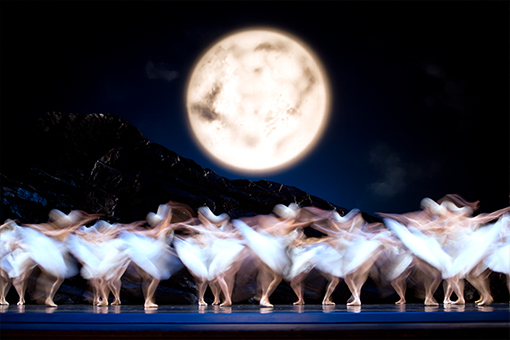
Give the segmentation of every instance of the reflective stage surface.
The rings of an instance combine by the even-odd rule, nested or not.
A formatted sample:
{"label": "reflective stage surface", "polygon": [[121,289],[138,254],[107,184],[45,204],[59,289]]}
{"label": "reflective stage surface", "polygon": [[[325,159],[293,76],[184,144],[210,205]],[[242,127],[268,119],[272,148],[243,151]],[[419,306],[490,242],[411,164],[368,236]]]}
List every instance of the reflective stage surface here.
{"label": "reflective stage surface", "polygon": [[277,305],[272,308],[267,308],[256,305],[235,305],[229,307],[185,305],[181,306],[162,305],[155,309],[146,309],[137,305],[98,307],[90,305],[63,305],[53,308],[41,305],[30,305],[22,306],[12,305],[0,307],[0,335],[1,339],[16,338],[96,338],[234,338],[238,339],[275,338],[435,338],[497,338],[508,339],[510,335],[510,306],[507,302],[483,307],[468,304],[464,306],[442,305],[435,307],[418,304],[398,305],[366,305],[355,307],[343,305],[330,306],[314,305],[297,306]]}

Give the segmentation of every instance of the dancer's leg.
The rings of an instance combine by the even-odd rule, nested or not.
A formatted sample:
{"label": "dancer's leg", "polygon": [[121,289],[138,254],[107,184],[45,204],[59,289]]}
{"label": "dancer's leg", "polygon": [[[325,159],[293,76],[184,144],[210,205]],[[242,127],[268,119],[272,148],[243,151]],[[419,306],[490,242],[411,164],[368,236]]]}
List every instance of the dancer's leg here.
{"label": "dancer's leg", "polygon": [[197,277],[195,277],[195,279],[197,287],[198,302],[199,306],[206,306],[207,304],[205,301],[204,297],[208,282],[207,281],[207,280]]}
{"label": "dancer's leg", "polygon": [[474,272],[467,273],[466,278],[471,285],[479,292],[480,298],[474,303],[480,306],[489,305],[494,301],[490,291],[490,286],[488,278],[490,270],[486,270],[481,274],[476,276]]}
{"label": "dancer's leg", "polygon": [[214,297],[214,301],[213,301],[212,305],[219,305],[221,302],[221,288],[219,284],[217,279],[214,280],[209,282],[209,287],[210,287]]}
{"label": "dancer's leg", "polygon": [[0,304],[2,305],[6,305],[10,304],[6,301],[6,295],[10,287],[12,281],[9,277],[6,271],[2,269],[0,269]]}
{"label": "dancer's leg", "polygon": [[45,301],[45,304],[52,307],[56,307],[57,306],[54,302],[53,299],[56,293],[63,282],[64,280],[64,278],[56,277],[53,284],[52,284],[50,289],[47,295],[47,297]]}
{"label": "dancer's leg", "polygon": [[447,279],[448,282],[457,296],[457,300],[451,303],[457,305],[465,304],[464,291],[464,279],[459,279],[458,275]]}
{"label": "dancer's leg", "polygon": [[305,303],[303,297],[303,281],[306,276],[306,273],[301,273],[292,279],[290,283],[291,286],[298,299],[297,301],[292,304],[294,305],[304,305]]}
{"label": "dancer's leg", "polygon": [[155,278],[152,278],[152,280],[147,289],[147,295],[146,295],[144,307],[147,308],[155,308],[159,306],[154,302],[153,297],[157,288],[159,284],[160,280]]}
{"label": "dancer's leg", "polygon": [[406,290],[406,276],[402,275],[391,281],[391,284],[400,298],[395,304],[400,305],[405,304],[406,302],[405,294]]}
{"label": "dancer's leg", "polygon": [[19,298],[17,305],[24,305],[25,301],[25,293],[27,282],[27,277],[24,277],[24,275],[21,276],[13,279],[13,285],[15,288],[18,294]]}
{"label": "dancer's leg", "polygon": [[225,279],[225,275],[223,274],[219,274],[217,278],[217,282],[219,285],[224,296],[224,301],[219,305],[222,307],[231,306],[232,304],[231,297],[231,293],[228,285]]}
{"label": "dancer's leg", "polygon": [[347,304],[348,306],[352,306],[352,305],[356,306],[361,305],[361,303],[358,288],[357,290],[357,285],[354,279],[353,275],[350,274],[345,276],[345,281],[348,287],[351,292],[352,296],[349,300]]}
{"label": "dancer's leg", "polygon": [[114,296],[114,301],[110,304],[113,305],[119,305],[121,304],[120,295],[121,283],[121,279],[119,278],[114,278],[108,282],[110,290],[111,290]]}
{"label": "dancer's leg", "polygon": [[108,306],[109,301],[110,288],[107,281],[104,279],[98,279],[97,283],[100,291],[101,299],[102,300],[98,301],[97,306]]}
{"label": "dancer's leg", "polygon": [[272,307],[274,306],[270,303],[269,298],[282,280],[282,275],[278,273],[274,272],[272,274],[273,279],[267,287],[265,293],[263,291],[262,299],[261,297],[260,305],[267,307]]}
{"label": "dancer's leg", "polygon": [[443,280],[444,299],[443,302],[445,304],[450,304],[452,303],[451,296],[453,292],[453,289],[451,285],[448,280]]}
{"label": "dancer's leg", "polygon": [[329,283],[327,287],[325,295],[322,304],[325,305],[335,305],[335,303],[331,300],[331,296],[334,291],[336,288],[341,278],[328,274],[323,275],[328,279]]}

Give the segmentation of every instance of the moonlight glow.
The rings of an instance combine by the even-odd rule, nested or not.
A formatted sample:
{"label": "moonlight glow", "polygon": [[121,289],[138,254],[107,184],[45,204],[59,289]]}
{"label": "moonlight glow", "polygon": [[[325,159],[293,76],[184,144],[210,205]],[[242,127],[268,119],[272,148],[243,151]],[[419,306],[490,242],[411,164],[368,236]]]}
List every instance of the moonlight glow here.
{"label": "moonlight glow", "polygon": [[200,58],[193,71],[189,80],[186,100],[190,126],[198,142],[215,161],[241,172],[269,172],[289,166],[304,156],[314,145],[320,136],[328,117],[328,88],[324,73],[315,55],[300,42],[286,34],[266,29],[255,29],[235,33],[217,42]]}

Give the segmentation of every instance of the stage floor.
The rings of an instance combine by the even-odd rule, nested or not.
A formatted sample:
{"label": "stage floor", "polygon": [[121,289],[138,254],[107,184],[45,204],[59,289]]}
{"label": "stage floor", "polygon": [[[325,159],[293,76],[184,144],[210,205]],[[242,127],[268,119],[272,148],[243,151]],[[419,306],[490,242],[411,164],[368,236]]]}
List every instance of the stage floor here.
{"label": "stage floor", "polygon": [[230,307],[207,306],[203,308],[195,305],[176,306],[163,305],[155,309],[146,309],[137,305],[98,307],[90,305],[61,305],[54,308],[40,305],[12,306],[0,306],[0,335],[1,339],[16,338],[96,338],[234,338],[238,339],[275,338],[417,338],[497,338],[508,339],[510,335],[510,304],[501,303],[479,308],[472,303],[464,306],[446,305],[431,307],[418,304],[396,305],[365,305],[357,307],[342,305],[331,306],[313,305],[298,306],[286,305],[277,305],[272,308],[267,308],[256,305],[234,305]]}

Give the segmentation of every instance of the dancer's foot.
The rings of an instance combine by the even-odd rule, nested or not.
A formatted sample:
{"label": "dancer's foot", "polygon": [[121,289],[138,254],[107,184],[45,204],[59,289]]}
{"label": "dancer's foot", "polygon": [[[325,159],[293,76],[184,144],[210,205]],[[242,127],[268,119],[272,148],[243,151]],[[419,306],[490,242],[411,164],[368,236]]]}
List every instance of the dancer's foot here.
{"label": "dancer's foot", "polygon": [[273,306],[269,301],[267,298],[262,298],[260,301],[260,305],[266,307],[273,307]]}
{"label": "dancer's foot", "polygon": [[51,298],[47,298],[45,302],[46,305],[52,307],[57,307],[57,306]]}
{"label": "dancer's foot", "polygon": [[401,298],[399,301],[395,302],[396,305],[401,305],[406,304],[406,300]]}
{"label": "dancer's foot", "polygon": [[227,300],[225,301],[219,305],[221,306],[219,307],[227,307],[232,305],[232,304],[231,300]]}
{"label": "dancer's foot", "polygon": [[465,305],[465,299],[463,298],[459,298],[459,299],[451,303],[454,305]]}
{"label": "dancer's foot", "polygon": [[106,300],[102,300],[96,305],[100,307],[107,306],[108,306],[108,301]]}
{"label": "dancer's foot", "polygon": [[144,305],[145,308],[157,308],[158,306],[158,305],[151,301],[147,302]]}
{"label": "dancer's foot", "polygon": [[492,304],[492,302],[495,300],[491,297],[493,296],[490,296],[486,298],[481,301],[475,304],[478,306],[486,306]]}
{"label": "dancer's foot", "polygon": [[359,299],[355,299],[352,301],[347,303],[347,306],[361,306],[361,301]]}
{"label": "dancer's foot", "polygon": [[429,306],[437,306],[439,305],[435,299],[431,298],[427,298],[426,300],[425,298],[424,305]]}

